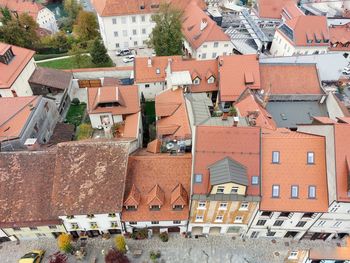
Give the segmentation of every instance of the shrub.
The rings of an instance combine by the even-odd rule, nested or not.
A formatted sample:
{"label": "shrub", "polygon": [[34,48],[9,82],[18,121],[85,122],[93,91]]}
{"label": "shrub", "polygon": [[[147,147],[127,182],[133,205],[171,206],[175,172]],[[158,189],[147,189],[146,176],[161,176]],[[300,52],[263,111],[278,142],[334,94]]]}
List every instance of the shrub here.
{"label": "shrub", "polygon": [[161,257],[161,255],[160,251],[150,251],[150,259],[154,262]]}
{"label": "shrub", "polygon": [[74,105],[76,105],[80,104],[80,100],[77,98],[72,98],[74,99],[70,102]]}
{"label": "shrub", "polygon": [[122,253],[126,253],[126,244],[124,236],[120,235],[117,235],[115,239],[115,245],[117,250]]}
{"label": "shrub", "polygon": [[170,239],[169,238],[168,232],[163,232],[159,234],[160,239],[164,242],[166,242]]}
{"label": "shrub", "polygon": [[61,252],[58,252],[54,253],[55,254],[49,256],[49,263],[67,263],[68,261],[68,257],[64,254],[59,253]]}
{"label": "shrub", "polygon": [[108,263],[128,263],[130,262],[128,258],[122,253],[114,249],[110,249],[105,257],[105,262]]}
{"label": "shrub", "polygon": [[148,236],[148,230],[147,228],[143,228],[143,229],[134,230],[136,231],[132,233],[131,236],[134,239],[139,240],[146,239]]}
{"label": "shrub", "polygon": [[229,110],[229,115],[232,116],[236,116],[237,115],[237,111],[235,107],[233,106],[231,106]]}
{"label": "shrub", "polygon": [[91,125],[87,123],[84,123],[78,126],[77,140],[91,139],[93,133],[93,129]]}
{"label": "shrub", "polygon": [[73,247],[71,243],[72,237],[70,234],[62,233],[58,238],[58,246],[60,250],[66,253],[69,253],[73,251]]}

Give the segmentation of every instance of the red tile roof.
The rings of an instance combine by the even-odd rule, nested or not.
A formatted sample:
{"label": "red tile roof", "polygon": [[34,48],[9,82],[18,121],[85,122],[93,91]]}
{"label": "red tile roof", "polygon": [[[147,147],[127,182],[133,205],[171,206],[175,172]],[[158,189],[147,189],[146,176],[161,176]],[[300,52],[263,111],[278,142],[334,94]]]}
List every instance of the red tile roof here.
{"label": "red tile roof", "polygon": [[[125,196],[127,197],[133,185],[135,185],[140,192],[141,198],[137,211],[128,211],[123,208],[122,217],[122,221],[146,221],[187,220],[189,211],[188,198],[186,201],[185,208],[181,211],[176,211],[172,209],[171,199],[174,188],[181,184],[186,192],[190,193],[191,163],[191,155],[187,154],[180,156],[170,156],[166,154],[152,154],[144,156],[138,155],[130,156],[129,159],[127,181]],[[156,184],[160,187],[164,195],[160,211],[150,211],[148,201],[149,203],[149,192],[154,189]]]}
{"label": "red tile roof", "polygon": [[[321,136],[311,135],[298,132],[293,132],[287,129],[279,129],[275,131],[269,130],[264,130],[262,134],[262,199],[260,205],[260,209],[269,211],[306,212],[328,212],[328,207],[327,176],[326,171],[326,165],[325,138]],[[272,185],[280,185],[280,198],[272,198]],[[280,164],[272,164],[272,151],[279,151],[280,155]],[[308,192],[309,186],[316,186],[316,199],[308,199]],[[314,152],[315,162],[313,165],[307,165],[307,152]],[[291,189],[292,185],[297,185],[299,189],[298,192],[298,198],[291,198]]]}
{"label": "red tile roof", "polygon": [[147,201],[147,205],[152,206],[162,206],[164,203],[165,196],[164,192],[157,183],[150,191],[148,194]]}
{"label": "red tile roof", "polygon": [[148,143],[147,148],[147,152],[154,153],[160,153],[161,143],[162,142],[158,139],[156,139]]}
{"label": "red tile roof", "polygon": [[222,30],[194,1],[192,1],[186,8],[183,16],[182,31],[185,38],[194,49],[196,49],[206,42],[219,41],[230,41],[229,36],[225,34]]}
{"label": "red tile roof", "polygon": [[346,50],[349,51],[350,49],[350,44],[349,46],[350,38],[350,21],[349,23],[342,25],[333,25],[329,28],[330,40],[330,49],[336,51],[342,51]]}
{"label": "red tile roof", "polygon": [[171,205],[175,206],[176,205],[180,205],[184,206],[188,204],[188,197],[186,189],[185,189],[181,183],[179,183],[174,189],[171,194]]}
{"label": "red tile roof", "polygon": [[31,16],[35,21],[37,18],[38,14],[41,9],[45,8],[44,6],[39,3],[35,1],[29,0],[0,0],[0,7],[7,7],[9,10],[18,12],[18,14],[26,13]]}
{"label": "red tile roof", "polygon": [[125,118],[124,125],[124,129],[122,134],[121,135],[122,137],[129,138],[137,138],[139,122],[141,117],[140,115],[141,113],[139,112],[137,113],[131,114],[126,116]]}
{"label": "red tile roof", "polygon": [[290,1],[285,2],[283,8],[283,17],[284,15],[285,19],[290,19],[299,16],[304,15],[304,14],[297,6],[296,2],[294,0],[290,0]]}
{"label": "red tile roof", "polygon": [[[330,44],[323,40],[329,40],[329,32],[327,24],[327,18],[324,16],[308,16],[302,15],[304,16],[298,16],[286,21],[285,23],[293,32],[293,39],[291,39],[286,35],[286,39],[292,43],[297,46],[327,46]],[[312,43],[307,43],[307,39],[312,40]],[[281,29],[278,29],[279,32],[284,35]],[[318,43],[316,40],[316,38],[321,41]]]}
{"label": "red tile roof", "polygon": [[261,19],[262,18],[281,19],[282,11],[283,7],[290,2],[292,3],[296,3],[296,1],[292,0],[257,0],[257,7],[258,15]]}
{"label": "red tile roof", "polygon": [[15,139],[19,138],[21,134],[26,126],[28,121],[33,113],[35,108],[38,104],[41,99],[41,96],[32,96],[28,97],[4,97],[0,98],[0,141]]}
{"label": "red tile roof", "polygon": [[11,46],[7,44],[3,43],[0,42],[0,47],[1,53],[2,53],[9,48],[12,48],[12,50],[15,56],[12,60],[8,65],[0,62],[0,89],[6,89],[10,88],[15,81],[22,72],[25,67],[26,67],[28,63],[33,57],[35,53],[35,51],[11,45]]}
{"label": "red tile roof", "polygon": [[220,81],[219,85],[220,93],[220,101],[235,101],[243,92],[246,88],[255,89],[260,89],[260,83],[259,62],[256,55],[233,55],[227,56],[219,57],[219,71]]}
{"label": "red tile roof", "polygon": [[[128,86],[121,86],[117,87],[113,86],[96,88],[91,88],[87,89],[88,95],[88,110],[89,114],[110,113],[114,115],[131,114],[136,113],[140,111],[140,106],[138,92],[138,87],[133,85]],[[101,107],[97,104],[102,103],[107,103],[109,102],[117,102],[121,105],[112,107]]]}
{"label": "red tile roof", "polygon": [[208,194],[211,188],[210,181],[209,171],[208,167],[218,161],[228,157],[243,165],[247,168],[247,172],[249,184],[247,188],[247,195],[258,196],[260,193],[259,186],[252,185],[250,184],[252,176],[260,176],[260,128],[256,127],[232,127],[210,126],[198,126],[196,130],[196,141],[194,159],[194,174],[203,174],[202,183],[193,183],[193,194]]}
{"label": "red tile roof", "polygon": [[124,202],[124,206],[139,206],[141,198],[141,195],[139,191],[135,185],[133,184],[130,191],[128,196]]}
{"label": "red tile roof", "polygon": [[321,88],[316,65],[314,64],[260,64],[260,68],[261,88],[270,93],[271,94],[324,94]]}
{"label": "red tile roof", "polygon": [[[174,91],[171,89],[167,90],[156,96],[155,101],[156,114],[159,118],[159,114],[165,116],[164,113],[170,112],[174,109],[174,105],[180,105],[170,116],[162,117],[156,122],[157,134],[159,137],[164,136],[169,136],[173,138],[191,138],[191,131],[187,114],[186,104],[184,99],[183,90],[180,88]],[[170,110],[165,109],[168,105]]]}

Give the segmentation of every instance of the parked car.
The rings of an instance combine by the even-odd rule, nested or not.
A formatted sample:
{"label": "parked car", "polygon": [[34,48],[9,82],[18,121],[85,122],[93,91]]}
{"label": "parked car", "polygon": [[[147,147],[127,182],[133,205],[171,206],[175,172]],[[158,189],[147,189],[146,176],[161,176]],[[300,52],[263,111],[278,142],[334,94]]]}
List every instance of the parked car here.
{"label": "parked car", "polygon": [[123,62],[126,63],[133,62],[135,57],[134,55],[128,55],[130,56],[125,56],[127,57],[123,58]]}
{"label": "parked car", "polygon": [[40,263],[42,260],[44,256],[45,252],[45,250],[32,250],[32,251],[26,254],[22,257],[21,258],[18,262],[19,263]]}
{"label": "parked car", "polygon": [[131,55],[131,53],[132,55],[131,50],[127,49],[121,49],[123,50],[119,50],[116,52],[116,56],[124,56]]}
{"label": "parked car", "polygon": [[350,68],[349,70],[345,70],[345,68],[342,72],[343,75],[350,75]]}

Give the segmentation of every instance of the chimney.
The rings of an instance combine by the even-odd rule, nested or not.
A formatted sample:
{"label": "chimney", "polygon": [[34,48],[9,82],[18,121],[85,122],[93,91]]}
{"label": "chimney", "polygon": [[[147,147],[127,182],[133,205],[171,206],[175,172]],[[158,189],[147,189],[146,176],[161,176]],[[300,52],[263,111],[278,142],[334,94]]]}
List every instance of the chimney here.
{"label": "chimney", "polygon": [[201,20],[200,29],[202,31],[206,28],[208,23],[206,18],[204,18]]}
{"label": "chimney", "polygon": [[256,54],[256,60],[260,61],[259,60],[261,52],[258,50]]}
{"label": "chimney", "polygon": [[233,116],[233,126],[236,127],[238,126],[239,121],[239,117],[235,116],[234,118]]}
{"label": "chimney", "polygon": [[152,58],[150,57],[148,57],[147,61],[147,65],[148,67],[152,67]]}

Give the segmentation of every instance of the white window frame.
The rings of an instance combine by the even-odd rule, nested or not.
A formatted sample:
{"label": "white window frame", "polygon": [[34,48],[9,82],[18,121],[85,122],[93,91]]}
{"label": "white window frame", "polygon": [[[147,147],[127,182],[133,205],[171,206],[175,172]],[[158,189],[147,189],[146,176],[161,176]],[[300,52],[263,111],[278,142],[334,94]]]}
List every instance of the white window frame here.
{"label": "white window frame", "polygon": [[314,152],[307,152],[307,164],[314,164],[315,162],[315,156]]}
{"label": "white window frame", "polygon": [[234,220],[234,223],[243,223],[243,216],[236,216]]}
{"label": "white window frame", "polygon": [[219,205],[219,210],[227,210],[227,207],[228,203],[226,202],[221,202]]}
{"label": "white window frame", "polygon": [[216,215],[215,222],[223,222],[223,215],[218,215],[217,217]]}
{"label": "white window frame", "polygon": [[197,209],[204,210],[206,209],[206,202],[200,201],[199,203],[198,201],[198,205]]}
{"label": "white window frame", "polygon": [[249,207],[249,202],[242,202],[240,206],[239,210],[244,211],[248,211]]}
{"label": "white window frame", "polygon": [[[272,188],[272,197],[275,198],[279,198],[280,196],[280,186],[278,185],[273,185]],[[275,191],[277,191],[277,195],[276,196]]]}
{"label": "white window frame", "polygon": [[[217,189],[216,193],[220,193],[224,193],[225,187],[223,186],[218,186]],[[220,188],[220,192],[219,190]],[[221,191],[222,189],[222,192]]]}
{"label": "white window frame", "polygon": [[[238,193],[239,189],[239,187],[235,186],[234,185],[231,189],[230,193],[233,194],[234,194]],[[235,188],[235,192],[234,190]]]}
{"label": "white window frame", "polygon": [[204,218],[204,216],[201,216],[197,215],[195,221],[196,222],[203,222]]}

